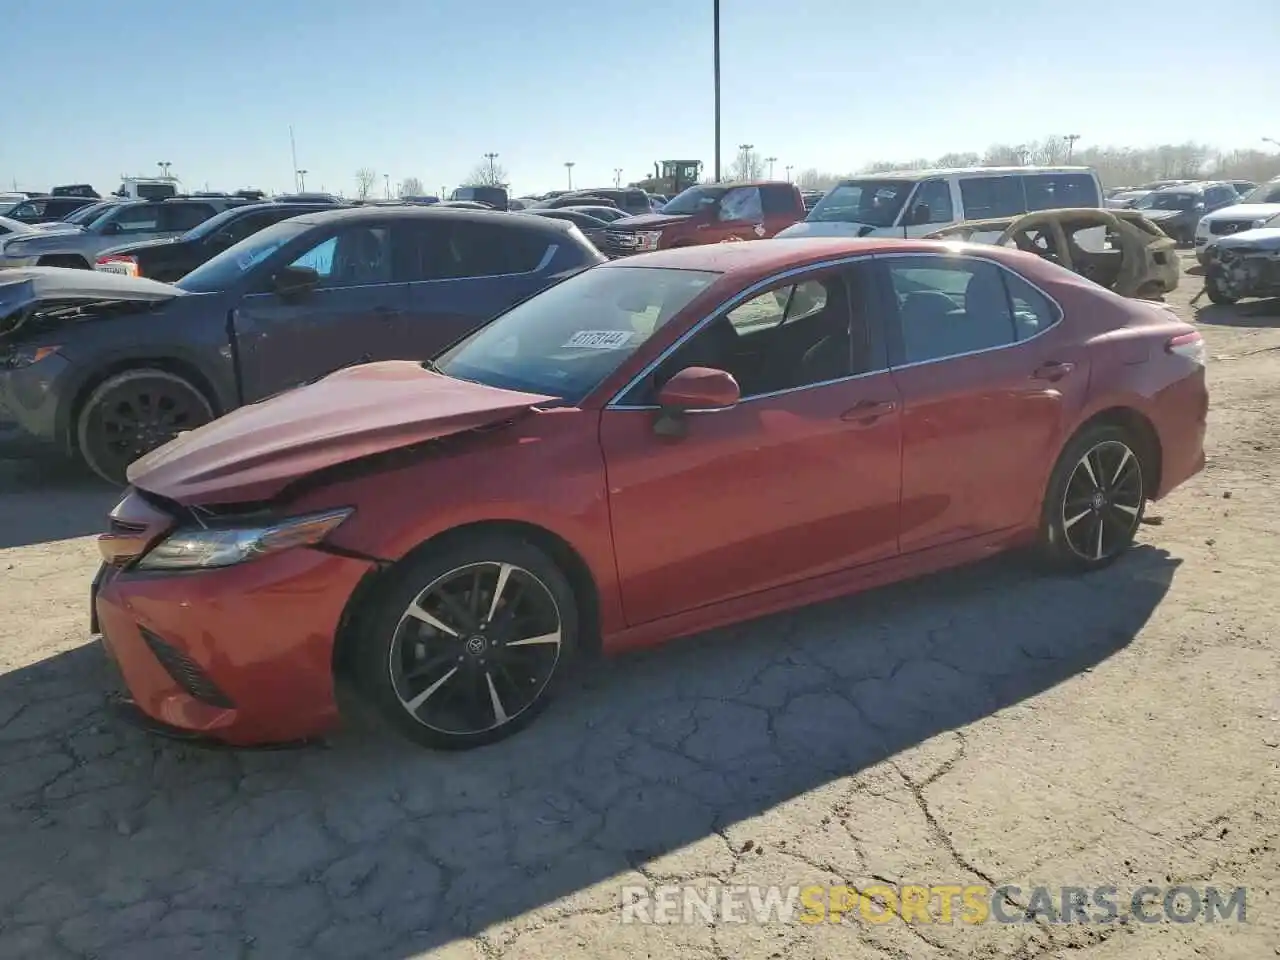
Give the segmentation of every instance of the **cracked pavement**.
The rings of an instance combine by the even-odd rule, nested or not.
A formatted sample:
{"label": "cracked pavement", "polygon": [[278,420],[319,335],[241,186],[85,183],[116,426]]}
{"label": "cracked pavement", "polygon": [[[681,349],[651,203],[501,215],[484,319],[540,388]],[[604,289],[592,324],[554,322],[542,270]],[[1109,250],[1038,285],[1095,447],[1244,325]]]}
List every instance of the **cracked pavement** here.
{"label": "cracked pavement", "polygon": [[[0,958],[432,957],[459,960],[607,958],[1011,958],[1057,960],[1261,958],[1280,954],[1280,562],[1275,460],[1280,447],[1280,316],[1255,304],[1202,311],[1214,395],[1207,471],[1153,511],[1136,548],[1112,569],[1081,578],[1044,577],[1015,556],[677,642],[588,670],[532,728],[506,743],[460,755],[423,752],[358,722],[322,746],[289,751],[219,752],[158,740],[120,724],[103,710],[107,668],[86,638],[92,539],[115,495],[64,464],[10,452],[0,471]],[[620,925],[623,884],[986,884],[1247,886],[1248,924],[875,924],[851,914],[842,925]],[[1190,277],[1173,299],[1183,307],[1199,284]]]}

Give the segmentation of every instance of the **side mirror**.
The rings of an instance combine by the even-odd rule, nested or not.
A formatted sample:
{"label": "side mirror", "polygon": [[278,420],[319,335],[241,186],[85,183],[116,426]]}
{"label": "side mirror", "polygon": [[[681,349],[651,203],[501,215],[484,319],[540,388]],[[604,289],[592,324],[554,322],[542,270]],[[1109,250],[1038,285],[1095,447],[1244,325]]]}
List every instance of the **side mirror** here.
{"label": "side mirror", "polygon": [[292,298],[300,296],[312,290],[319,282],[319,275],[314,268],[292,265],[283,267],[274,275],[272,283],[274,291],[281,296],[287,298]]}
{"label": "side mirror", "polygon": [[668,380],[658,392],[658,404],[665,411],[691,412],[723,410],[735,405],[740,400],[740,388],[735,378],[724,370],[696,366],[683,369]]}

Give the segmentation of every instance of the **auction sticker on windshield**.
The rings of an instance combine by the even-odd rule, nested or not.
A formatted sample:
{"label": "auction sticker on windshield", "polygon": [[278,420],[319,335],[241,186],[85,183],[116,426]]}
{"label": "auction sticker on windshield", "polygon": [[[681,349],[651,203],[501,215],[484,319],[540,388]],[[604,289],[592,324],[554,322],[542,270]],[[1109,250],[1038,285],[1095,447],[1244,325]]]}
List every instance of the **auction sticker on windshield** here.
{"label": "auction sticker on windshield", "polygon": [[634,331],[614,330],[583,330],[575,333],[570,338],[563,346],[567,348],[583,348],[608,350],[622,347],[629,343],[635,335]]}

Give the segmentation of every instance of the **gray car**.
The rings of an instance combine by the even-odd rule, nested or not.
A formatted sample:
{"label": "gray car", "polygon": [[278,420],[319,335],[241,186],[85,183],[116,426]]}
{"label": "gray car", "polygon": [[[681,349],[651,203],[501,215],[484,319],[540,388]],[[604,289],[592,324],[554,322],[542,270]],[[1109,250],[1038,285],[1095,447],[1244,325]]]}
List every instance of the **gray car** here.
{"label": "gray car", "polygon": [[53,266],[92,269],[99,252],[124,243],[180,235],[226,209],[248,202],[237,198],[208,198],[202,197],[121,203],[88,225],[78,229],[50,231],[0,240],[0,270],[36,266]]}

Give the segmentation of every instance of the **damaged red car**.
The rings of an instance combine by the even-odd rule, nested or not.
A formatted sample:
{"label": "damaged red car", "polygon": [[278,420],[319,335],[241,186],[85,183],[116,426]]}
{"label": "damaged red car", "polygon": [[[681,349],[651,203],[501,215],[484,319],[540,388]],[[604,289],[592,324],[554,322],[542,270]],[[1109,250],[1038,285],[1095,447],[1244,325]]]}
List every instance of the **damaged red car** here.
{"label": "damaged red car", "polygon": [[647,254],[592,268],[523,302],[428,362],[367,363],[234,412],[164,445],[129,468],[130,485],[99,541],[103,562],[93,588],[94,624],[129,689],[127,708],[158,732],[246,745],[313,738],[340,720],[335,689],[350,686],[406,735],[430,747],[461,748],[495,741],[525,726],[543,709],[574,660],[657,642],[1030,545],[1062,566],[1088,571],[1111,563],[1130,545],[1148,500],[1161,498],[1201,469],[1208,396],[1200,335],[1161,304],[1125,299],[1034,255],[991,246],[896,240],[804,239],[699,247]]}

